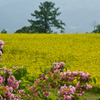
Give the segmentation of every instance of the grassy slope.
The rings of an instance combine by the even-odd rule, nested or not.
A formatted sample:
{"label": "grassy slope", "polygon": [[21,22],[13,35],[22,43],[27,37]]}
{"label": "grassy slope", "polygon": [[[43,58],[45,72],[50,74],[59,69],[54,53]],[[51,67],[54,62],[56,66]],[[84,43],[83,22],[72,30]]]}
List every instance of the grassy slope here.
{"label": "grassy slope", "polygon": [[100,100],[100,93],[88,93],[88,92],[83,95],[83,100]]}

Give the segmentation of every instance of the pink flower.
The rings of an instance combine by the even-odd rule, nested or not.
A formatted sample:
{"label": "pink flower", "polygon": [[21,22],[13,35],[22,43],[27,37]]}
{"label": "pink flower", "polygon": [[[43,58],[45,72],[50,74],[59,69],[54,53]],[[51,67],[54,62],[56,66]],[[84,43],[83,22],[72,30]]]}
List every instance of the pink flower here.
{"label": "pink flower", "polygon": [[10,70],[8,70],[8,74],[11,75],[12,73],[12,71]]}
{"label": "pink flower", "polygon": [[8,81],[8,85],[10,85],[15,82],[10,78],[8,78],[7,81]]}
{"label": "pink flower", "polygon": [[1,98],[0,100],[8,100],[5,98]]}
{"label": "pink flower", "polygon": [[40,83],[41,80],[40,79],[36,79],[36,83]]}
{"label": "pink flower", "polygon": [[75,80],[75,77],[68,77],[68,81],[72,81]]}
{"label": "pink flower", "polygon": [[30,87],[32,85],[28,84],[27,83],[27,87]]}
{"label": "pink flower", "polygon": [[13,88],[8,86],[3,87],[5,88],[3,89],[8,90],[10,90],[5,92],[6,93],[13,92]]}
{"label": "pink flower", "polygon": [[50,92],[45,91],[44,93],[43,91],[43,98],[48,97],[50,93]]}
{"label": "pink flower", "polygon": [[55,68],[53,69],[56,69],[61,68],[59,67],[61,66],[57,65],[53,67]]}
{"label": "pink flower", "polygon": [[16,81],[13,85],[12,83],[12,86],[14,89],[18,89],[19,85],[18,81],[17,83]]}
{"label": "pink flower", "polygon": [[21,89],[17,91],[19,92],[17,93],[22,93],[24,91]]}
{"label": "pink flower", "polygon": [[11,93],[9,92],[7,96],[7,100],[10,100],[11,98]]}
{"label": "pink flower", "polygon": [[64,100],[62,98],[58,98],[58,100]]}
{"label": "pink flower", "polygon": [[69,78],[65,75],[63,75],[62,74],[61,79]]}
{"label": "pink flower", "polygon": [[3,78],[4,77],[0,76],[0,83],[3,83]]}
{"label": "pink flower", "polygon": [[15,77],[13,76],[12,75],[10,79],[14,82],[15,82]]}
{"label": "pink flower", "polygon": [[53,65],[54,65],[54,69],[57,69],[61,67],[57,64],[59,63],[54,62]]}
{"label": "pink flower", "polygon": [[65,63],[63,62],[61,62],[59,63],[60,67],[65,66]]}
{"label": "pink flower", "polygon": [[11,94],[11,98],[14,98],[14,94]]}
{"label": "pink flower", "polygon": [[14,100],[19,100],[20,97],[21,99],[21,95],[16,95],[15,97],[14,95]]}
{"label": "pink flower", "polygon": [[63,87],[62,85],[60,89],[62,92],[64,88],[65,90],[67,88],[65,83]]}
{"label": "pink flower", "polygon": [[5,79],[3,76],[3,81],[4,83]]}
{"label": "pink flower", "polygon": [[83,94],[84,94],[84,90],[80,93]]}
{"label": "pink flower", "polygon": [[78,82],[76,86],[79,87],[80,87],[80,83]]}
{"label": "pink flower", "polygon": [[37,93],[33,93],[33,96],[37,97]]}
{"label": "pink flower", "polygon": [[64,97],[64,100],[65,100],[68,99],[66,100],[71,100],[71,96],[68,95]]}
{"label": "pink flower", "polygon": [[59,86],[59,84],[55,84],[54,87],[55,88]]}
{"label": "pink flower", "polygon": [[89,74],[88,71],[85,75],[85,78],[88,78]]}
{"label": "pink flower", "polygon": [[55,65],[55,66],[59,64],[55,62],[52,64]]}
{"label": "pink flower", "polygon": [[82,96],[82,93],[77,94],[80,96]]}
{"label": "pink flower", "polygon": [[4,41],[0,40],[0,44],[3,45],[4,45]]}
{"label": "pink flower", "polygon": [[2,51],[0,51],[0,57],[2,55]]}
{"label": "pink flower", "polygon": [[7,68],[6,67],[2,68],[4,69],[3,73],[5,74],[7,72]]}
{"label": "pink flower", "polygon": [[3,49],[3,45],[1,45],[0,47],[1,51]]}
{"label": "pink flower", "polygon": [[13,67],[13,69],[19,69],[19,67]]}
{"label": "pink flower", "polygon": [[20,83],[22,81],[20,80],[17,82]]}
{"label": "pink flower", "polygon": [[[73,95],[76,90],[76,88],[74,86],[71,85],[67,87],[65,84],[64,86],[61,86],[60,91],[58,91],[58,93],[61,98],[58,98],[59,100],[71,100],[72,97],[73,97]],[[61,99],[62,98],[62,99]]]}
{"label": "pink flower", "polygon": [[13,92],[13,89],[14,88],[10,87],[8,88],[10,92]]}
{"label": "pink flower", "polygon": [[71,72],[75,75],[73,76],[76,76],[78,75],[78,71],[74,72]]}
{"label": "pink flower", "polygon": [[68,70],[66,73],[67,75],[68,73],[70,77],[72,74],[72,72]]}
{"label": "pink flower", "polygon": [[70,87],[69,85],[70,91],[74,91],[75,93],[76,89],[74,86],[70,85]]}
{"label": "pink flower", "polygon": [[8,83],[8,85],[12,85],[11,86],[13,85],[15,87],[17,86],[14,84],[18,83],[19,85],[20,81],[16,82],[18,81],[16,81],[14,76],[11,76],[11,77],[7,79]]}
{"label": "pink flower", "polygon": [[81,76],[85,76],[85,73],[81,71],[79,72]]}
{"label": "pink flower", "polygon": [[92,88],[92,86],[87,84],[86,82],[86,88],[87,90]]}

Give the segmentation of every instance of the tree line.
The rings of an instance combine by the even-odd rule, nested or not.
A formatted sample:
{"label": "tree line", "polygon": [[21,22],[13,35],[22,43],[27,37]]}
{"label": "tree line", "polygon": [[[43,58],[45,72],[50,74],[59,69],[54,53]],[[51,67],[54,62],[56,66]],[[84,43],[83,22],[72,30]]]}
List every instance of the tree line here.
{"label": "tree line", "polygon": [[31,14],[31,17],[32,15],[35,19],[36,20],[28,19],[28,22],[32,25],[28,26],[25,26],[20,29],[16,30],[15,34],[16,33],[53,33],[52,27],[56,27],[56,28],[61,30],[61,33],[64,32],[65,28],[64,30],[65,23],[64,23],[59,19],[57,19],[57,15],[58,17],[61,13],[62,12],[58,12],[59,8],[55,8],[55,3],[46,1],[42,3],[40,3],[39,10],[40,11],[35,10],[34,13]]}
{"label": "tree line", "polygon": [[[28,22],[32,25],[28,26],[25,26],[20,29],[16,30],[15,33],[31,33],[29,34],[36,33],[54,33],[54,30],[53,32],[52,27],[57,27],[55,28],[60,29],[60,33],[64,33],[65,30],[64,27],[65,26],[67,25],[63,22],[62,21],[62,20],[56,18],[62,13],[57,11],[59,10],[59,8],[55,8],[55,3],[46,1],[42,3],[40,3],[39,7],[39,11],[35,10],[34,13],[31,14],[31,17],[32,15],[35,19],[36,20],[28,19]],[[95,26],[97,27],[91,32],[94,33],[100,33],[100,25]],[[8,32],[4,29],[0,32],[2,33],[6,33]]]}

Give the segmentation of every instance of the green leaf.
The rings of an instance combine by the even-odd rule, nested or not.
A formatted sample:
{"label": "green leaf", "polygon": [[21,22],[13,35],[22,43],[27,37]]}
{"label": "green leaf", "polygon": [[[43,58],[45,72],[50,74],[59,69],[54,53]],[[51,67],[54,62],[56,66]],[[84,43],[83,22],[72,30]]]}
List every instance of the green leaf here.
{"label": "green leaf", "polygon": [[27,72],[26,66],[25,66],[22,68],[16,69],[13,73],[13,74],[17,80],[19,80],[23,77],[26,76]]}
{"label": "green leaf", "polygon": [[96,78],[94,77],[92,77],[93,82],[96,83]]}

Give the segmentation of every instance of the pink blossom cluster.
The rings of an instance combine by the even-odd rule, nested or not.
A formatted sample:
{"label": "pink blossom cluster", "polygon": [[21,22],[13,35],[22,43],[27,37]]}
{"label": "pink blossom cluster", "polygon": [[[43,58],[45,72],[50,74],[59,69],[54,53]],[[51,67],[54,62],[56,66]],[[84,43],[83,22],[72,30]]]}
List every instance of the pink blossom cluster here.
{"label": "pink blossom cluster", "polygon": [[76,71],[72,72],[68,70],[67,72],[62,73],[61,71],[60,75],[61,73],[61,80],[70,81],[70,82],[75,80],[75,77],[78,77],[76,78],[80,77],[79,80],[80,81],[83,83],[87,81],[90,82],[91,80],[91,75],[89,73],[85,73],[81,71],[78,71],[74,72]]}
{"label": "pink blossom cluster", "polygon": [[14,79],[16,78],[12,75],[11,77],[7,79],[8,84],[7,82],[7,84],[11,86],[12,87],[14,88],[12,89],[18,89],[19,85],[19,83],[22,81],[18,81]]}
{"label": "pink blossom cluster", "polygon": [[0,49],[2,50],[4,45],[4,41],[0,40]]}
{"label": "pink blossom cluster", "polygon": [[52,87],[53,88],[59,87],[60,85],[60,76],[61,78],[60,71],[57,69],[52,72],[50,71],[47,72],[47,75],[46,75],[49,83]]}
{"label": "pink blossom cluster", "polygon": [[12,76],[12,71],[11,70],[7,70],[7,68],[3,67],[5,68],[0,68],[0,73],[2,73],[2,75],[0,75],[0,89],[1,93],[0,91],[2,98],[1,96],[0,100],[8,100],[16,98],[15,97],[14,91],[17,89],[18,89],[20,81],[17,81],[13,75]]}
{"label": "pink blossom cluster", "polygon": [[[91,75],[89,73],[85,73],[81,71],[74,71],[72,72],[68,70],[67,72],[64,72],[60,70],[65,68],[64,67],[65,64],[61,62],[61,63],[53,63],[52,67],[51,65],[50,68],[51,66],[51,71],[48,71],[45,75],[43,74],[42,73],[43,77],[47,77],[48,81],[49,79],[49,84],[52,86],[54,87],[52,88],[59,87],[61,86],[61,90],[65,87],[67,88],[67,90],[65,89],[66,96],[64,95],[63,95],[63,99],[64,100],[70,100],[72,98],[79,98],[79,95],[80,96],[85,93],[83,92],[87,89],[91,89],[92,87],[92,86],[88,84],[91,80]],[[61,85],[62,83],[73,82],[76,78],[78,82],[79,80],[78,84],[75,86],[71,86],[71,85],[67,87],[65,85],[63,88]],[[60,67],[58,66],[62,63],[63,65]],[[62,95],[62,92],[60,91],[58,92],[60,96],[60,92]],[[78,95],[78,96],[76,96],[76,92]],[[80,85],[77,85],[79,84],[80,82]],[[64,99],[64,98],[68,98],[66,99]],[[69,91],[72,90],[74,91]]]}
{"label": "pink blossom cluster", "polygon": [[[86,82],[86,86],[85,84],[80,84],[80,82],[78,82],[76,86],[76,87],[71,85],[69,86],[63,85],[65,86],[61,86],[60,91],[58,91],[59,96],[58,100],[66,100],[70,100],[74,98],[78,100],[81,95],[82,97],[83,93],[84,95],[85,89],[91,89],[92,87],[90,84],[89,86]],[[77,92],[78,95],[76,95]],[[62,98],[63,98],[64,99],[62,99]]]}
{"label": "pink blossom cluster", "polygon": [[[71,100],[71,98],[74,98],[75,96],[76,87],[75,87],[71,85],[67,87],[66,85],[62,86],[61,85],[60,91],[58,91],[59,96],[58,100]],[[64,99],[62,99],[62,98],[63,98]]]}
{"label": "pink blossom cluster", "polygon": [[54,62],[52,66],[50,66],[52,71],[57,70],[55,69],[59,69],[62,73],[64,68],[63,68],[65,65],[65,63],[63,62],[58,63]]}
{"label": "pink blossom cluster", "polygon": [[[56,63],[56,64],[54,62],[55,66],[53,66],[55,71],[52,71],[52,73],[51,72],[49,72],[50,76],[54,76],[52,79],[54,79],[54,81],[56,81],[56,85],[59,78],[60,77],[60,82],[58,82],[58,83],[61,83],[58,86],[60,85],[61,86],[61,90],[58,93],[59,94],[59,98],[58,98],[59,100],[71,100],[71,98],[77,98],[78,99],[79,97],[82,96],[82,94],[84,94],[84,92],[86,89],[91,89],[92,87],[91,85],[88,84],[91,81],[91,77],[92,75],[89,74],[89,73],[85,73],[81,71],[74,71],[72,72],[68,70],[67,72],[60,72],[60,73],[57,73],[60,74],[61,76],[59,76],[59,77],[57,75],[55,72],[59,72],[58,70],[60,69],[58,67],[55,68],[55,66],[58,66],[60,64]],[[67,83],[67,82],[73,82],[74,80],[77,79],[77,81],[79,81],[76,86],[72,86],[71,85],[67,87],[67,86],[61,86],[62,83],[64,82],[64,83]],[[54,78],[55,76],[57,76],[56,78]],[[76,95],[76,92],[78,95]],[[53,83],[53,82],[50,82]],[[72,90],[70,91],[70,90]],[[64,68],[64,67],[63,67]],[[55,70],[56,69],[56,70]],[[57,69],[58,69],[58,70]],[[54,75],[53,75],[54,74]],[[57,77],[58,77],[58,78]],[[57,80],[57,81],[56,81]],[[54,85],[54,84],[53,84]],[[66,94],[66,95],[65,95]],[[63,99],[62,99],[63,98]]]}
{"label": "pink blossom cluster", "polygon": [[83,84],[80,82],[78,82],[76,86],[76,89],[79,96],[82,96],[84,93],[86,88],[88,91],[88,89],[92,89],[92,86],[91,85],[86,83],[87,84]]}
{"label": "pink blossom cluster", "polygon": [[48,97],[50,93],[50,92],[45,91],[44,93],[43,91],[43,98]]}
{"label": "pink blossom cluster", "polygon": [[0,62],[1,60],[2,52],[4,44],[4,41],[0,40]]}

